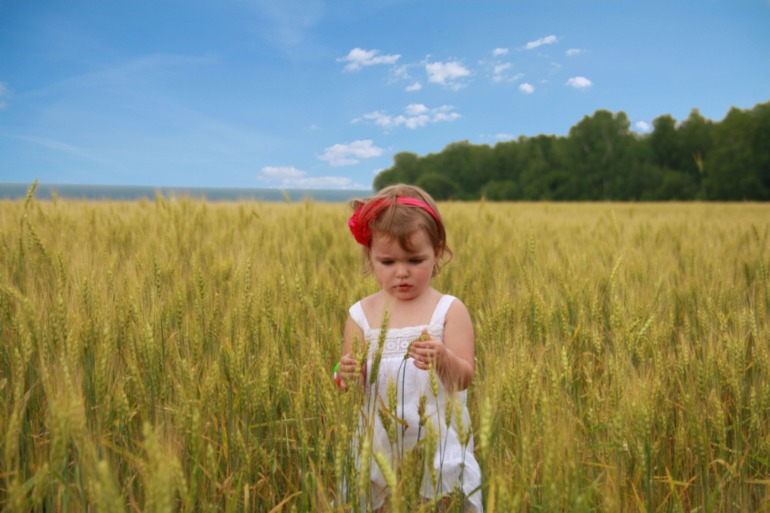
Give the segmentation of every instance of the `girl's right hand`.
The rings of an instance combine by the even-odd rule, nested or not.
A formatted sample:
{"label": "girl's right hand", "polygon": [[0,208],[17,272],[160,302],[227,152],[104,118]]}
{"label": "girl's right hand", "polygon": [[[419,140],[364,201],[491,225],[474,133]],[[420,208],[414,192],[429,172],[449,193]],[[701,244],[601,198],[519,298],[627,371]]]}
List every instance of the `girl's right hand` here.
{"label": "girl's right hand", "polygon": [[361,372],[355,359],[349,354],[345,354],[340,359],[340,363],[337,371],[337,375],[340,379],[340,388],[345,391],[348,387],[348,382],[354,382],[359,379]]}

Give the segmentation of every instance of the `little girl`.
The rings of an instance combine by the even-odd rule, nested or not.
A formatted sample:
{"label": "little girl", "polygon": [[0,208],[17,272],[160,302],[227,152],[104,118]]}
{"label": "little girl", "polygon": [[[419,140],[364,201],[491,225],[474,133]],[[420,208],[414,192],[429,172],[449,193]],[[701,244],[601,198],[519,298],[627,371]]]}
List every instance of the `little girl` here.
{"label": "little girl", "polygon": [[387,485],[388,479],[414,480],[413,469],[399,471],[421,454],[425,463],[417,472],[419,504],[433,503],[442,511],[450,504],[462,503],[464,511],[483,512],[480,468],[474,457],[470,418],[466,405],[466,391],[474,375],[475,341],[470,317],[464,303],[431,287],[431,278],[437,274],[443,259],[451,257],[443,222],[433,199],[421,189],[406,185],[393,185],[365,200],[352,202],[355,210],[348,223],[357,242],[362,245],[365,256],[381,290],[351,306],[345,328],[341,359],[336,368],[336,381],[343,390],[356,383],[364,388],[366,400],[362,417],[358,445],[361,453],[372,455],[370,462],[359,461],[360,468],[370,468],[371,488],[366,507],[385,512],[392,500],[399,499]]}

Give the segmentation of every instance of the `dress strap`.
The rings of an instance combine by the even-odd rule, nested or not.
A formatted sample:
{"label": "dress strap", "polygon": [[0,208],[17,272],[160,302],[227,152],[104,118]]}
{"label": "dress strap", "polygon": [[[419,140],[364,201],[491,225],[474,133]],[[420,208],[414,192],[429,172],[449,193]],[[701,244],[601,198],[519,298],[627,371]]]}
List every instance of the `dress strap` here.
{"label": "dress strap", "polygon": [[349,308],[349,313],[351,317],[358,325],[361,329],[365,332],[370,329],[368,321],[365,315],[360,301],[359,301]]}
{"label": "dress strap", "polygon": [[430,322],[431,325],[439,325],[443,327],[445,323],[447,313],[452,303],[456,298],[450,295],[443,295],[437,304]]}

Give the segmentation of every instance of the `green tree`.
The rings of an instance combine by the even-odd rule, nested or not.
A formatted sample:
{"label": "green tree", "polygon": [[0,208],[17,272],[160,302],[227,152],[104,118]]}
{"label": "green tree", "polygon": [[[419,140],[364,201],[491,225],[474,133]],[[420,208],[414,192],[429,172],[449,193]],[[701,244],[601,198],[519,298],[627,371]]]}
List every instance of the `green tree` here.
{"label": "green tree", "polygon": [[436,172],[430,172],[420,176],[414,184],[426,190],[435,200],[445,200],[454,198],[457,195],[459,188],[453,180],[446,176]]}
{"label": "green tree", "polygon": [[613,114],[605,110],[599,110],[591,117],[585,116],[583,120],[570,129],[569,136],[573,159],[571,168],[580,174],[582,187],[581,199],[602,200],[617,199],[622,188],[621,183],[624,179],[624,171],[628,166],[628,150],[633,141],[630,131],[630,122],[624,112]]}
{"label": "green tree", "polygon": [[477,199],[483,196],[493,200],[522,199],[577,200],[664,200],[708,199],[713,200],[770,200],[770,102],[746,111],[732,109],[721,123],[714,123],[704,118],[697,109],[693,109],[687,119],[679,125],[671,115],[661,115],[653,121],[654,131],[647,137],[630,132],[630,122],[624,112],[596,111],[593,116],[586,116],[570,129],[568,137],[545,136],[525,137],[497,144],[492,148],[463,141],[448,144],[441,152],[421,157],[405,151],[395,155],[393,166],[377,175],[373,183],[376,189],[399,182],[420,184],[441,199]]}
{"label": "green tree", "polygon": [[698,197],[707,200],[705,189],[703,188],[704,170],[703,162],[707,159],[714,145],[713,136],[714,125],[700,114],[699,109],[692,109],[691,113],[678,129],[679,133],[682,154],[680,170],[684,172],[694,180],[699,190]]}
{"label": "green tree", "polygon": [[770,103],[756,105],[753,111],[755,119],[754,133],[752,139],[752,151],[754,156],[756,173],[761,184],[766,192],[764,200],[770,200],[770,150],[769,146],[770,136]]}
{"label": "green tree", "polygon": [[667,114],[653,120],[653,131],[649,137],[649,144],[651,148],[653,161],[655,165],[665,169],[682,170],[682,153],[675,119],[671,115]]}
{"label": "green tree", "polygon": [[435,156],[434,162],[436,166],[431,170],[448,178],[458,187],[455,193],[457,199],[475,199],[479,197],[482,186],[490,179],[490,163],[493,153],[490,147],[486,145],[473,145],[466,141],[461,141],[447,145],[441,153]]}
{"label": "green tree", "polygon": [[493,156],[489,165],[490,181],[507,181],[518,182],[522,167],[520,160],[520,156],[522,145],[515,141],[509,141],[496,144],[493,149]]}
{"label": "green tree", "polygon": [[400,183],[414,183],[420,173],[420,159],[416,154],[408,152],[401,152],[394,155],[394,163],[392,167],[379,173],[374,180],[374,189],[379,190],[389,185]]}
{"label": "green tree", "polygon": [[519,188],[516,182],[512,180],[490,180],[482,189],[482,197],[492,201],[508,201],[520,199],[521,195],[520,196]]}
{"label": "green tree", "polygon": [[704,164],[706,175],[706,191],[710,198],[725,200],[768,200],[768,189],[765,185],[760,155],[767,152],[755,145],[759,117],[757,113],[733,108],[715,130],[715,138],[716,144]]}
{"label": "green tree", "polygon": [[539,136],[535,138],[527,139],[524,143],[523,150],[519,157],[523,157],[522,170],[520,177],[520,186],[524,198],[529,199],[545,199],[549,196],[547,182],[547,176],[550,171],[550,167],[547,156],[550,148],[550,139],[546,136]]}

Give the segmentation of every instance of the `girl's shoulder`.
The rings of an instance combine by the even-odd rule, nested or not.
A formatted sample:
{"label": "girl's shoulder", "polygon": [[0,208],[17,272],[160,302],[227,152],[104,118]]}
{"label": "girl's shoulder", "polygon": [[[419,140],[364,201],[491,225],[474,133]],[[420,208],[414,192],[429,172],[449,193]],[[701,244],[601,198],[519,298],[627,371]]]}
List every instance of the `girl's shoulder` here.
{"label": "girl's shoulder", "polygon": [[452,296],[447,294],[446,297],[451,299],[451,304],[449,308],[450,311],[455,310],[463,310],[467,311],[467,307],[461,299],[455,296]]}
{"label": "girl's shoulder", "polygon": [[465,318],[469,318],[470,314],[466,305],[458,298],[451,295],[451,302],[447,310],[447,318],[455,318],[460,317]]}
{"label": "girl's shoulder", "polygon": [[383,301],[382,292],[380,291],[367,296],[360,300],[358,302],[365,311],[381,310],[383,306]]}
{"label": "girl's shoulder", "polygon": [[360,308],[367,320],[376,322],[374,324],[368,323],[372,326],[379,326],[384,308],[384,300],[382,292],[376,292],[360,300],[356,303]]}

